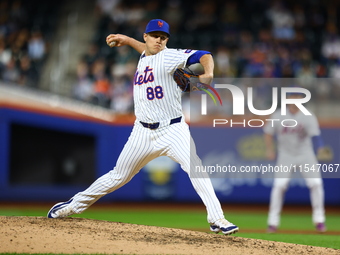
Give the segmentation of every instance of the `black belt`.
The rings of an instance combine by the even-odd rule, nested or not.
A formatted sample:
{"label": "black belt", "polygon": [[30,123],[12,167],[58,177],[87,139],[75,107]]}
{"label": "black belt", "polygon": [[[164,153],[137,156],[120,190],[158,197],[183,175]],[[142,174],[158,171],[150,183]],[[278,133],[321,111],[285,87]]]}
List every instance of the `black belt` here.
{"label": "black belt", "polygon": [[[147,123],[140,121],[141,124],[146,128],[152,129],[156,129],[158,128],[160,124],[159,122],[155,123]],[[175,123],[181,122],[182,117],[178,117],[178,118],[171,119],[170,124],[171,125]]]}

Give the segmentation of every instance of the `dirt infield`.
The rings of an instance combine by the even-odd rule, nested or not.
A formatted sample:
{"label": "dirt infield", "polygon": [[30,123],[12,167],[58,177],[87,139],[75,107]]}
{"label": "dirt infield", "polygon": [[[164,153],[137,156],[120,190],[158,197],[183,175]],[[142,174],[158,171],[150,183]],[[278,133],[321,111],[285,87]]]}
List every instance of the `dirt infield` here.
{"label": "dirt infield", "polygon": [[8,216],[0,216],[0,226],[1,224],[0,237],[1,243],[0,252],[23,253],[43,253],[96,254],[100,253],[105,254],[193,254],[197,255],[216,254],[231,254],[235,255],[242,254],[265,255],[278,254],[306,254],[311,255],[328,254],[330,255],[335,254],[339,255],[340,251],[335,249],[277,242],[245,238],[234,236],[229,236],[219,235],[195,231],[122,223],[85,219],[80,218],[48,219],[44,217]]}

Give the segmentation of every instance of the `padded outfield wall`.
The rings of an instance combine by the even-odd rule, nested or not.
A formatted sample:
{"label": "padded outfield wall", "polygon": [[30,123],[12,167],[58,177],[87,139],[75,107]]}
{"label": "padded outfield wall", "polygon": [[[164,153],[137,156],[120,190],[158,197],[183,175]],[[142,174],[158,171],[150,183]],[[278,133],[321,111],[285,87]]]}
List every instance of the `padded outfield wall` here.
{"label": "padded outfield wall", "polygon": [[[75,193],[84,189],[94,180],[112,168],[132,129],[131,120],[126,124],[95,120],[95,119],[56,113],[51,110],[41,110],[1,103],[0,111],[0,201],[57,201],[67,199]],[[115,192],[104,197],[99,201],[144,201],[157,200],[193,202],[200,201],[185,173],[180,169],[179,165],[166,158],[162,157],[150,163],[126,185]],[[205,127],[192,130],[193,137],[202,131],[217,137],[207,140],[198,139],[196,144],[200,156],[204,162],[212,158],[204,149],[213,145],[215,152],[213,156],[223,158],[234,166],[247,165],[258,165],[266,162],[261,159],[261,140],[262,130],[258,128],[254,129],[238,128],[221,129],[212,131]],[[234,203],[268,203],[272,180],[268,178],[249,178],[249,174],[235,178],[212,178],[213,183],[221,202]],[[287,204],[309,204],[309,194],[302,178],[297,178],[292,181],[285,200]],[[322,133],[326,144],[332,149],[333,157],[332,162],[325,162],[335,164],[340,162],[340,131],[338,127],[322,127]],[[340,178],[324,178],[326,205],[340,205]],[[228,140],[209,145],[209,141],[213,141],[219,137],[219,132],[228,132]]]}

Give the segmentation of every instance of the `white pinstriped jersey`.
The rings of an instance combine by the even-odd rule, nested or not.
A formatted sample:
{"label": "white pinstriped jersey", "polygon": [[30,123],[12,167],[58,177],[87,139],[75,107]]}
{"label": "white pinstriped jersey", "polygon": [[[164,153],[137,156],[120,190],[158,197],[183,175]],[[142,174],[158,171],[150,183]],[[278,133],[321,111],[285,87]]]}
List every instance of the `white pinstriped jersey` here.
{"label": "white pinstriped jersey", "polygon": [[[277,111],[272,115],[271,119],[278,119],[278,121],[268,122],[264,128],[264,132],[273,135],[277,135],[278,148],[278,152],[284,154],[295,156],[302,154],[314,154],[313,150],[313,146],[312,142],[311,137],[315,136],[320,135],[320,131],[318,122],[315,115],[304,115],[300,110],[295,114],[290,113],[287,109],[287,115],[281,115],[281,111]],[[281,121],[286,119],[287,121],[283,122],[285,126],[294,126],[296,122],[292,121],[288,121],[288,119],[297,121],[297,125],[294,127],[284,127],[281,123]]]}
{"label": "white pinstriped jersey", "polygon": [[134,79],[134,96],[135,114],[138,121],[142,121],[148,123],[154,123],[172,119],[183,115],[181,101],[181,92],[173,78],[173,74],[176,69],[185,67],[187,60],[197,50],[173,49],[166,48],[155,55],[145,56],[143,52],[138,64]]}

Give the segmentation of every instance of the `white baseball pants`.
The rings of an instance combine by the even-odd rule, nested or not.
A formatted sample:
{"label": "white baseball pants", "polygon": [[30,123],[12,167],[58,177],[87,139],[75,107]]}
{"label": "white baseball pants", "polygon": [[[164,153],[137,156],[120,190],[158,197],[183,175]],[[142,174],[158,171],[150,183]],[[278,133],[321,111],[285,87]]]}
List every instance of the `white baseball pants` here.
{"label": "white baseball pants", "polygon": [[[160,156],[167,156],[179,163],[184,171],[189,174],[191,165],[192,169],[197,165],[202,165],[201,161],[197,155],[195,145],[191,136],[188,125],[182,120],[180,123],[164,126],[154,130],[144,127],[136,121],[131,134],[121,153],[113,170],[100,177],[85,190],[76,194],[72,203],[73,209],[76,213],[80,213],[86,209],[103,196],[116,190],[127,183],[150,161]],[[215,221],[224,217],[220,202],[217,198],[210,179],[204,173],[191,173],[189,177],[194,188],[206,207],[207,213],[207,219],[209,223],[214,223]]]}

